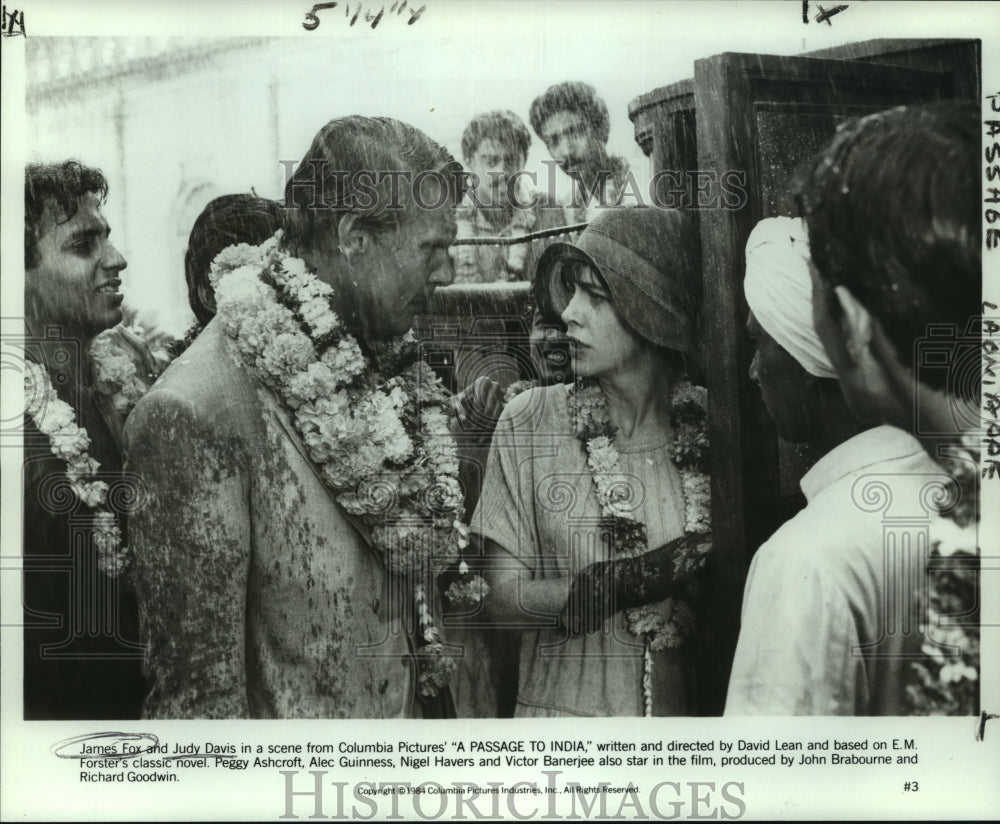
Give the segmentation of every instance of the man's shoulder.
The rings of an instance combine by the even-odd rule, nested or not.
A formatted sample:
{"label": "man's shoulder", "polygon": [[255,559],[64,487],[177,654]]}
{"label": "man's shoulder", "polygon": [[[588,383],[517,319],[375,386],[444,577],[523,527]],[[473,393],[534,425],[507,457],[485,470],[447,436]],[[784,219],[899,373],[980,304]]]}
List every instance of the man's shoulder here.
{"label": "man's shoulder", "polygon": [[903,519],[908,523],[929,522],[938,515],[932,504],[935,493],[947,479],[943,472],[913,439],[911,448],[901,437],[898,449],[882,458],[861,463],[851,471],[846,472],[819,492],[806,507],[776,530],[758,552],[761,559],[802,571],[852,568],[853,562],[878,565],[884,553],[885,529],[889,521]]}
{"label": "man's shoulder", "polygon": [[[831,480],[815,493],[808,507],[817,512],[830,508],[839,509],[846,507],[856,513],[890,514],[889,510],[905,507],[924,512],[934,490],[949,482],[947,474],[925,451],[918,440],[908,433],[890,426],[879,426],[861,433],[839,447],[841,454],[832,467]],[[820,460],[825,462],[834,452]]]}
{"label": "man's shoulder", "polygon": [[220,323],[212,322],[184,352],[175,359],[136,406],[125,425],[127,433],[165,416],[176,417],[217,429],[235,429],[259,403],[252,383],[228,345]]}

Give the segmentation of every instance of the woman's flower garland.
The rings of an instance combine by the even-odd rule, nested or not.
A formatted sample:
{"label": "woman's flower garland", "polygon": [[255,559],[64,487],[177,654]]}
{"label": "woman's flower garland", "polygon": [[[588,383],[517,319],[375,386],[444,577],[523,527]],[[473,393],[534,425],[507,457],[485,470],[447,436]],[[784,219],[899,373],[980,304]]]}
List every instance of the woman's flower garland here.
{"label": "woman's flower garland", "polygon": [[[441,571],[458,560],[468,543],[468,530],[461,520],[465,500],[459,483],[457,447],[449,428],[448,393],[427,365],[418,359],[412,336],[380,347],[369,360],[329,305],[334,291],[309,271],[304,262],[280,248],[281,232],[257,248],[243,244],[227,249],[214,260],[211,273],[220,318],[246,364],[287,405],[310,456],[343,509],[371,527],[372,539],[389,569],[414,581],[414,597],[422,636],[420,688],[423,695],[436,696],[454,667],[434,624],[427,587]],[[486,593],[485,584],[465,570],[466,585],[453,593],[474,603]]]}
{"label": "woman's flower garland", "polygon": [[946,502],[953,505],[932,521],[930,531],[931,550],[925,588],[921,585],[916,593],[922,608],[920,626],[922,659],[910,663],[906,693],[909,712],[920,715],[972,715],[979,711],[980,634],[979,625],[979,550],[977,536],[979,513],[978,478],[978,445],[974,436],[965,436],[961,448],[940,462],[956,484],[957,498]]}
{"label": "woman's flower garland", "polygon": [[[633,517],[628,483],[623,475],[619,453],[614,442],[615,430],[607,411],[605,395],[597,383],[579,381],[569,390],[569,403],[575,434],[584,442],[599,504],[614,541],[614,555],[636,558],[649,550],[645,524]],[[706,391],[683,381],[674,388],[671,398],[672,423],[674,430],[671,457],[680,474],[685,506],[685,534],[705,534],[710,532],[710,478],[707,473],[708,449]],[[626,624],[631,633],[645,640],[643,685],[645,715],[652,715],[650,652],[679,647],[694,629],[695,618],[691,606],[679,598],[669,598],[660,605],[645,605],[626,612]],[[702,545],[674,560],[675,569],[688,575],[705,565],[707,544]]]}
{"label": "woman's flower garland", "polygon": [[26,412],[38,430],[48,437],[52,453],[66,462],[66,477],[73,492],[84,505],[95,510],[93,521],[93,532],[97,555],[98,568],[113,578],[125,571],[127,564],[127,549],[121,547],[121,534],[115,517],[106,507],[108,484],[95,478],[100,463],[86,453],[91,443],[86,429],[77,426],[75,413],[71,405],[59,399],[43,366],[27,360],[25,374]]}

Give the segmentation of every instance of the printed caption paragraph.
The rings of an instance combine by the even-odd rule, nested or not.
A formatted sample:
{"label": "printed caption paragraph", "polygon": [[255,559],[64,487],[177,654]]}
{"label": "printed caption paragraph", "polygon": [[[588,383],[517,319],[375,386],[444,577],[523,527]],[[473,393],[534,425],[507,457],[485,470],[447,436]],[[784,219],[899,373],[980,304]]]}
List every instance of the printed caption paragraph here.
{"label": "printed caption paragraph", "polygon": [[429,742],[408,740],[356,742],[351,740],[322,740],[299,743],[251,743],[230,741],[162,741],[150,734],[102,733],[68,739],[55,745],[52,752],[60,758],[78,762],[80,783],[179,782],[188,770],[221,769],[227,770],[270,769],[278,770],[375,769],[411,771],[468,768],[529,768],[567,770],[595,767],[784,767],[795,769],[815,767],[915,765],[920,761],[916,738],[864,739],[819,738],[806,740],[719,738],[686,740],[658,739],[648,741],[576,739],[521,740],[471,739]]}

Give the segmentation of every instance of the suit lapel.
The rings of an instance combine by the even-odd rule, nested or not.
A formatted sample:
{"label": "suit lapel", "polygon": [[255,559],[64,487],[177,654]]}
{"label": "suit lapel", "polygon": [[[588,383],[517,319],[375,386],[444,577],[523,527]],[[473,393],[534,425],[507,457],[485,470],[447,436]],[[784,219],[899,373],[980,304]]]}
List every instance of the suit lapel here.
{"label": "suit lapel", "polygon": [[359,518],[347,512],[340,505],[336,500],[332,491],[324,480],[320,472],[311,458],[305,446],[286,413],[273,400],[268,405],[268,410],[272,418],[276,421],[317,479],[330,500],[337,509],[339,513],[359,534],[367,547],[378,554],[373,545],[370,528]]}

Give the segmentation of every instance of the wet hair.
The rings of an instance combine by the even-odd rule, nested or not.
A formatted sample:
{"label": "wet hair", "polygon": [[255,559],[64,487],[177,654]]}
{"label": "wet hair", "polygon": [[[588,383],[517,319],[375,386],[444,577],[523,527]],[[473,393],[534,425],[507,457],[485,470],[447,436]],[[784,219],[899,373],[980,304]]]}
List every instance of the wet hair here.
{"label": "wet hair", "polygon": [[[390,118],[374,118],[355,115],[331,120],[318,132],[303,159],[286,185],[284,198],[286,239],[294,248],[296,244],[310,245],[319,235],[331,233],[336,237],[338,221],[345,215],[354,214],[360,217],[359,225],[376,233],[395,230],[415,216],[409,205],[415,198],[413,187],[417,173],[429,172],[448,187],[447,197],[456,205],[460,199],[462,180],[461,167],[448,151],[415,127]],[[413,172],[409,181],[390,177],[393,172]]]}
{"label": "wet hair", "polygon": [[42,233],[41,226],[46,204],[51,202],[62,214],[62,222],[71,220],[78,210],[79,198],[87,194],[95,194],[103,205],[108,192],[108,183],[100,170],[85,166],[76,160],[68,160],[61,163],[48,164],[32,163],[25,167],[25,210],[24,241],[25,269],[34,269],[40,262],[37,245]]}
{"label": "wet hair", "polygon": [[[558,272],[562,288],[570,298],[576,286],[583,284],[589,274],[593,280],[595,286],[607,295],[607,300],[613,303],[612,293],[602,272],[583,257],[576,258],[568,256]],[[623,317],[622,321],[632,328]]]}
{"label": "wet hair", "polygon": [[[798,184],[797,203],[807,225],[812,259],[825,288],[829,310],[839,317],[840,308],[832,289],[841,284],[878,320],[903,365],[913,368],[916,342],[927,337],[929,325],[953,324],[961,337],[971,318],[980,315],[981,271],[980,177],[978,168],[980,139],[977,107],[971,102],[951,102],[898,108],[845,123]],[[936,388],[943,388],[947,370],[929,370],[920,377]]]}
{"label": "wet hair", "polygon": [[207,324],[215,314],[215,305],[206,303],[198,286],[208,286],[208,294],[212,294],[209,278],[212,260],[224,249],[232,245],[242,243],[257,245],[268,239],[280,228],[282,209],[280,203],[248,194],[231,194],[216,198],[207,205],[196,220],[191,231],[185,256],[185,272],[190,306],[200,324]]}
{"label": "wet hair", "polygon": [[597,96],[595,88],[589,84],[578,81],[567,81],[549,87],[546,91],[532,102],[529,113],[530,124],[538,136],[543,138],[542,129],[547,119],[558,112],[570,111],[580,114],[590,126],[595,136],[605,145],[608,141],[610,126],[608,109],[603,100]]}
{"label": "wet hair", "polygon": [[465,129],[462,138],[462,150],[464,159],[469,162],[485,139],[494,139],[504,146],[512,146],[526,159],[530,147],[531,135],[523,122],[514,112],[507,110],[496,110],[480,114],[473,118]]}

